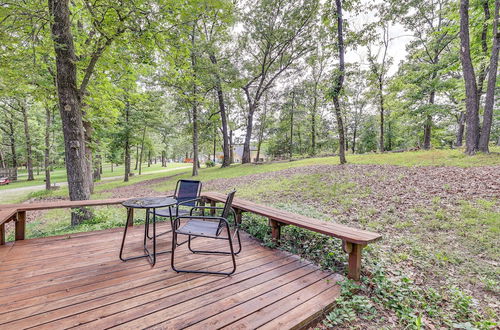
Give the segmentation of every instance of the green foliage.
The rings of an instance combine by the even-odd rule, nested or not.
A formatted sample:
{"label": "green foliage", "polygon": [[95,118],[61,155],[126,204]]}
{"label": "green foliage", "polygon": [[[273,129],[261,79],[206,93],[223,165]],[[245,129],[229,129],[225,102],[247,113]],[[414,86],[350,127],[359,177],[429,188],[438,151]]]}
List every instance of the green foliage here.
{"label": "green foliage", "polygon": [[205,163],[205,166],[208,168],[214,167],[215,166],[215,162],[211,160],[207,160]]}

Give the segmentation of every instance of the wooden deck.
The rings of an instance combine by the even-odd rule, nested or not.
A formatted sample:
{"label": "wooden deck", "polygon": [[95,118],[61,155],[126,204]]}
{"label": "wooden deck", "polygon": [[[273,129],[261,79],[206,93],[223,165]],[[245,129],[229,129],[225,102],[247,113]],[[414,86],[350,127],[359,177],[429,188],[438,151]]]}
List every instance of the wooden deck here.
{"label": "wooden deck", "polygon": [[[18,329],[31,327],[57,329],[73,327],[88,328],[93,330],[114,327],[133,329],[150,327],[173,329],[190,327],[202,329],[227,328],[248,328],[285,329],[307,325],[329,307],[339,294],[339,286],[335,283],[341,279],[340,275],[321,271],[315,266],[297,257],[278,250],[266,248],[243,233],[242,237],[243,251],[237,258],[237,271],[232,277],[226,277],[192,274],[177,274],[170,268],[170,254],[160,254],[155,267],[151,267],[145,258],[124,262],[118,259],[122,229],[20,241],[0,246],[0,329]],[[185,245],[176,250],[176,259],[180,266],[203,269],[222,270],[232,267],[228,256],[191,255]],[[127,253],[132,254],[141,253],[142,225],[130,228]],[[159,240],[159,250],[170,249],[170,235],[163,235]],[[215,241],[207,244],[214,248],[223,247],[226,241]],[[196,239],[194,245],[201,243],[201,239]]]}

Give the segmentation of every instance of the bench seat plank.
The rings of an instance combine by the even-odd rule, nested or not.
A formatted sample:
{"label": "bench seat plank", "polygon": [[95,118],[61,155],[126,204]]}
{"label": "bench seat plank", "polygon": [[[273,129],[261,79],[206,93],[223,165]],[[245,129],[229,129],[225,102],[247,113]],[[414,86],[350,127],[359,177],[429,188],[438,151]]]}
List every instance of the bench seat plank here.
{"label": "bench seat plank", "polygon": [[[348,242],[365,245],[376,241],[382,238],[380,234],[335,223],[327,222],[301,215],[267,206],[236,198],[233,199],[233,208],[263,216],[282,223],[292,225],[344,240]],[[203,197],[212,201],[224,202],[226,198],[224,194],[213,192],[202,193]]]}
{"label": "bench seat plank", "polygon": [[91,206],[99,206],[119,204],[126,200],[131,198],[111,198],[113,199],[89,200],[74,201],[66,200],[60,200],[48,202],[41,202],[21,204],[8,204],[0,205],[0,210],[9,209],[13,208],[19,211],[26,211],[41,210],[61,208],[69,208]]}

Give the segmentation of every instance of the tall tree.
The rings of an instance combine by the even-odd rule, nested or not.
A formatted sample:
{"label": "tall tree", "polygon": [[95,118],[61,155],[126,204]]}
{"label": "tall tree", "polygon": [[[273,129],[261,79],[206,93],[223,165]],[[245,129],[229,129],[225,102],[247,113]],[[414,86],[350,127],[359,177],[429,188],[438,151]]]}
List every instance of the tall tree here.
{"label": "tall tree", "polygon": [[[493,119],[493,112],[495,92],[499,57],[500,43],[499,18],[500,0],[495,0],[495,10],[493,24],[493,37],[490,61],[486,96],[483,117],[483,123],[478,147],[481,152],[489,152],[489,144],[491,128]],[[487,1],[485,6],[488,6]]]}
{"label": "tall tree", "polygon": [[337,127],[339,138],[339,154],[340,164],[346,164],[345,149],[345,142],[344,125],[342,117],[342,113],[340,103],[340,99],[343,88],[345,73],[345,53],[344,44],[343,27],[342,4],[342,0],[335,0],[335,15],[337,23],[338,57],[339,58],[338,67],[335,72],[333,84],[331,92],[334,104],[337,123]]}
{"label": "tall tree", "polygon": [[471,51],[469,31],[469,0],[460,0],[460,55],[463,72],[463,76],[465,83],[466,105],[466,123],[467,127],[466,138],[466,153],[472,155],[476,153],[478,149],[479,125],[479,105],[476,79],[473,65],[471,57]]}
{"label": "tall tree", "polygon": [[[88,171],[85,161],[85,144],[83,120],[83,114],[81,108],[81,100],[79,90],[77,86],[77,72],[75,50],[71,30],[71,26],[69,4],[69,0],[48,0],[49,10],[51,17],[52,37],[54,41],[54,48],[56,56],[57,84],[59,100],[59,109],[63,126],[63,130],[65,145],[65,158],[70,200],[86,200],[90,198],[90,185],[87,179]],[[73,212],[71,222],[73,225],[78,224],[88,217],[82,212]]]}
{"label": "tall tree", "polygon": [[294,0],[290,1],[278,0],[263,0],[252,6],[252,10],[245,15],[244,22],[244,29],[242,33],[243,55],[243,62],[244,82],[242,88],[245,94],[247,103],[246,120],[246,130],[243,148],[242,163],[250,163],[250,147],[254,125],[253,120],[261,99],[265,92],[270,89],[278,78],[288,69],[307,53],[311,50],[311,42],[312,22],[316,16],[318,4],[317,0]]}
{"label": "tall tree", "polygon": [[[368,46],[368,59],[370,66],[370,70],[372,75],[372,79],[377,90],[380,120],[379,141],[379,151],[383,153],[385,149],[384,144],[384,125],[385,121],[384,96],[384,90],[386,79],[387,71],[390,64],[390,58],[387,57],[390,39],[388,22],[384,22],[381,24],[382,32],[382,38],[381,45],[378,49],[377,53],[373,55],[371,48]],[[378,62],[380,58],[380,63]]]}

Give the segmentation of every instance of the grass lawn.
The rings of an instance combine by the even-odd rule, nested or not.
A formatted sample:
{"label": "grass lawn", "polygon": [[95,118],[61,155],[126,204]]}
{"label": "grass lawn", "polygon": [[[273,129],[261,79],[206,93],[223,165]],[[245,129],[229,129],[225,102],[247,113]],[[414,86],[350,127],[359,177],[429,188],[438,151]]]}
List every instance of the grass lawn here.
{"label": "grass lawn", "polygon": [[[435,328],[490,329],[498,323],[500,287],[500,154],[465,156],[458,150],[435,150],[399,153],[348,155],[348,165],[339,167],[337,156],[259,165],[234,165],[226,169],[214,168],[200,169],[199,179],[203,181],[203,189],[225,192],[237,188],[237,196],[327,221],[333,221],[382,233],[384,239],[364,249],[363,274],[361,283],[346,281],[342,284],[342,297],[337,301],[336,308],[317,326],[321,328],[333,327],[367,329],[392,328]],[[290,226],[285,226],[280,247],[313,261],[325,268],[345,274],[346,257],[338,240]],[[27,231],[28,237],[36,237],[122,226],[125,213],[122,207],[96,207],[94,219],[77,227],[69,227],[69,210],[52,210],[38,214],[29,221]],[[174,189],[176,181],[181,178],[190,178],[190,169],[180,169],[165,173],[152,173],[134,177],[127,184],[118,180],[96,184],[94,198],[142,195],[158,195]],[[244,215],[244,229],[268,245],[273,245],[266,219],[256,216]],[[50,193],[41,192],[31,193],[31,198],[56,198],[67,195],[67,187]]]}
{"label": "grass lawn", "polygon": [[[44,185],[45,176],[42,170],[38,176],[35,169],[34,174],[35,180],[31,181],[27,181],[27,172],[25,168],[18,171],[18,180],[7,185],[0,185],[0,191],[15,188],[26,187]],[[181,163],[168,163],[168,167],[161,167],[161,163],[153,164],[147,168],[147,164],[143,164],[142,172],[143,174],[162,170],[189,166],[189,164]],[[112,172],[110,164],[104,164],[102,176],[104,178],[119,176],[124,176],[124,166],[114,166]],[[65,168],[59,168],[51,171],[51,184],[59,184],[67,180]],[[138,174],[138,170],[133,171],[133,173]]]}

